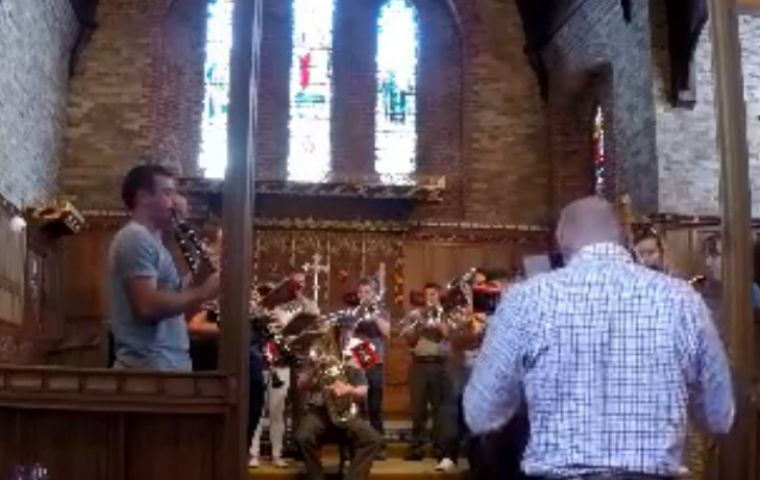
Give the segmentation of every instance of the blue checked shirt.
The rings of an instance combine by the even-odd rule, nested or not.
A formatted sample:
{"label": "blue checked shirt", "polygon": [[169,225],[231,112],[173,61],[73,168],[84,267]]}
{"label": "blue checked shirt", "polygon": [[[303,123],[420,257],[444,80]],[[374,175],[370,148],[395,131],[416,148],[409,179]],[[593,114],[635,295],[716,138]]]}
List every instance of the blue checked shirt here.
{"label": "blue checked shirt", "polygon": [[703,300],[687,283],[634,264],[628,252],[618,245],[601,243],[587,247],[576,254],[565,268],[535,277],[508,289],[488,329],[481,352],[464,395],[465,420],[475,435],[499,428],[511,419],[523,399],[527,402],[531,427],[530,440],[522,463],[528,475],[567,477],[583,474],[624,472],[659,475],[678,475],[686,472],[682,462],[688,411],[712,433],[727,432],[732,425],[735,407],[729,368],[722,343]]}

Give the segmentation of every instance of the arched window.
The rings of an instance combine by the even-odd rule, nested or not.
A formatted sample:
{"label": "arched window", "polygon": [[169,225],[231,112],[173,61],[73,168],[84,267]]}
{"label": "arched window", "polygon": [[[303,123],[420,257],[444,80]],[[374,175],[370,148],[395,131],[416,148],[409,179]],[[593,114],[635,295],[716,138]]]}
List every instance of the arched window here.
{"label": "arched window", "polygon": [[594,174],[594,190],[595,194],[601,197],[606,198],[610,195],[607,177],[611,174],[608,170],[607,153],[605,147],[605,124],[604,113],[602,107],[598,106],[594,114],[592,144],[593,146],[592,155]]}
{"label": "arched window", "polygon": [[230,54],[232,43],[232,22],[233,0],[208,0],[206,43],[204,109],[201,127],[201,145],[198,166],[206,178],[223,178],[227,163],[227,116],[229,100],[230,65]]}
{"label": "arched window", "polygon": [[375,170],[385,181],[394,182],[415,171],[417,143],[416,115],[417,68],[419,53],[419,33],[417,13],[410,0],[389,0],[381,7],[378,19],[376,120],[375,129]]}
{"label": "arched window", "polygon": [[330,172],[331,161],[330,124],[331,120],[333,15],[335,0],[293,0],[293,18],[292,37],[293,43],[290,88],[289,154],[287,168],[289,180],[314,182],[323,181]]}

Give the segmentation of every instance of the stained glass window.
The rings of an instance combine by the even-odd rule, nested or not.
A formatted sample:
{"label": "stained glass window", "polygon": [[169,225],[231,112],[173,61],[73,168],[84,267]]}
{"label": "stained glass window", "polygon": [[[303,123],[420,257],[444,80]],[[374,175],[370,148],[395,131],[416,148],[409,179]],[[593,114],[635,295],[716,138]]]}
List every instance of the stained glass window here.
{"label": "stained glass window", "polygon": [[607,171],[607,157],[605,147],[605,126],[604,113],[600,105],[595,112],[593,126],[593,149],[594,189],[596,194],[605,198],[609,195],[606,177],[610,174]]}
{"label": "stained glass window", "polygon": [[227,163],[227,116],[229,100],[230,56],[232,41],[232,26],[233,0],[208,0],[206,43],[204,111],[202,117],[200,158],[198,164],[204,176],[210,178],[223,178]]}
{"label": "stained glass window", "polygon": [[416,127],[416,90],[419,47],[418,19],[416,11],[410,0],[388,0],[381,8],[378,20],[376,128],[375,139],[376,160],[375,165],[376,172],[388,181],[396,181],[415,171],[417,142]]}
{"label": "stained glass window", "polygon": [[288,176],[289,180],[296,181],[316,182],[324,180],[329,173],[331,148],[330,139],[331,104],[332,42],[333,15],[335,0],[293,0],[293,39],[292,62],[290,80],[290,104]]}

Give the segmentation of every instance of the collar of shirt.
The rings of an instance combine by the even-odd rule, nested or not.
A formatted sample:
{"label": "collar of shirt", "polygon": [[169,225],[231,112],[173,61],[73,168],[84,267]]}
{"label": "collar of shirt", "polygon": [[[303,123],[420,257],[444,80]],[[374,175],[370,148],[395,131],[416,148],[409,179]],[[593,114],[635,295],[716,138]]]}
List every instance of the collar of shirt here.
{"label": "collar of shirt", "polygon": [[608,242],[604,242],[585,246],[578,251],[570,260],[569,265],[580,263],[600,261],[606,261],[626,263],[633,263],[633,259],[629,251],[619,244]]}

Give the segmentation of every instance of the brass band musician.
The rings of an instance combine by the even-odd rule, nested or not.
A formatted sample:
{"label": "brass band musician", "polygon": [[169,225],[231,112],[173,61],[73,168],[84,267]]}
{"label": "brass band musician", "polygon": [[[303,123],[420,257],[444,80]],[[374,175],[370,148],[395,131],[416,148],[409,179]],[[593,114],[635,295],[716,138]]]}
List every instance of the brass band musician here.
{"label": "brass band musician", "polygon": [[[383,437],[384,433],[382,409],[383,400],[385,341],[390,335],[391,326],[389,313],[382,305],[381,293],[372,278],[365,278],[360,281],[357,290],[359,305],[354,312],[355,317],[348,336],[354,336],[369,341],[375,350],[377,360],[374,365],[364,371],[368,386],[367,399],[367,412],[369,421],[373,428]],[[386,456],[384,447],[377,456],[381,459]],[[385,276],[382,265],[377,277]]]}
{"label": "brass band musician", "polygon": [[405,457],[407,461],[420,461],[425,457],[424,444],[425,427],[429,413],[433,420],[433,433],[432,437],[434,454],[441,463],[444,459],[444,422],[442,406],[450,386],[445,364],[446,354],[445,340],[447,332],[443,317],[443,308],[441,304],[441,287],[434,283],[428,283],[423,288],[424,306],[411,311],[405,320],[401,335],[406,341],[412,353],[412,362],[409,373],[412,416],[412,438],[409,452]]}
{"label": "brass band musician", "polygon": [[331,327],[324,333],[325,343],[331,346],[325,349],[317,349],[319,353],[311,354],[307,364],[299,373],[297,383],[298,389],[306,395],[306,410],[298,425],[295,440],[302,454],[309,480],[320,480],[325,479],[319,454],[320,442],[325,436],[343,435],[353,448],[353,457],[345,478],[349,480],[359,480],[367,478],[376,457],[382,447],[383,437],[360,415],[339,409],[338,405],[353,404],[365,404],[367,397],[368,389],[366,377],[350,351],[346,351],[340,340],[341,334],[338,327]]}
{"label": "brass band musician", "polygon": [[[265,360],[267,367],[265,376],[266,392],[266,404],[268,408],[269,430],[273,465],[282,468],[288,466],[283,457],[283,447],[286,422],[285,423],[286,402],[290,386],[291,371],[290,360],[287,356],[287,352],[282,351],[283,346],[273,341],[267,341],[264,348]],[[302,314],[311,315],[315,317],[319,316],[320,310],[316,303],[304,294],[306,280],[303,272],[296,271],[290,275],[289,280],[294,295],[293,299],[275,306],[269,313],[271,320],[267,327],[273,331],[284,328],[295,318]],[[255,468],[260,465],[260,439],[263,428],[260,421],[252,438],[249,454],[249,467]]]}

